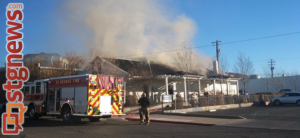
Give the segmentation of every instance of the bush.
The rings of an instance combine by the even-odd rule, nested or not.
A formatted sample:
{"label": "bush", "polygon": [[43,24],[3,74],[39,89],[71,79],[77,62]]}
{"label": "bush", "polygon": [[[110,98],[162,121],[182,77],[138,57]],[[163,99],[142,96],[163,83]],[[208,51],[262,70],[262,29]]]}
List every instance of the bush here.
{"label": "bush", "polygon": [[[176,109],[183,109],[184,108],[183,103],[184,105],[184,99],[180,97],[177,97],[176,101]],[[174,100],[172,105],[175,105],[175,103],[175,102]],[[174,109],[175,109],[175,107],[175,106],[171,108]]]}
{"label": "bush", "polygon": [[216,99],[216,105],[223,105],[223,97],[221,96],[217,96]]}
{"label": "bush", "polygon": [[207,97],[201,97],[200,99],[199,97],[198,106],[200,107],[204,106],[208,106],[208,101]]}
{"label": "bush", "polygon": [[259,102],[258,97],[258,95],[251,95],[250,97],[250,101],[253,102]]}
{"label": "bush", "polygon": [[269,96],[270,95],[263,95],[263,101],[270,101]]}
{"label": "bush", "polygon": [[239,102],[242,103],[247,103],[247,97],[245,96],[240,96],[239,98]]}
{"label": "bush", "polygon": [[197,100],[193,99],[192,99],[189,101],[192,107],[196,107],[197,105]]}
{"label": "bush", "polygon": [[239,102],[239,96],[235,95],[233,97],[233,104],[238,104]]}
{"label": "bush", "polygon": [[225,96],[224,98],[225,104],[233,104],[233,97],[231,96]]}
{"label": "bush", "polygon": [[208,102],[209,106],[212,106],[216,105],[216,97],[209,97],[209,104]]}
{"label": "bush", "polygon": [[126,107],[137,106],[138,104],[136,95],[126,95],[126,104],[125,102],[124,107]]}

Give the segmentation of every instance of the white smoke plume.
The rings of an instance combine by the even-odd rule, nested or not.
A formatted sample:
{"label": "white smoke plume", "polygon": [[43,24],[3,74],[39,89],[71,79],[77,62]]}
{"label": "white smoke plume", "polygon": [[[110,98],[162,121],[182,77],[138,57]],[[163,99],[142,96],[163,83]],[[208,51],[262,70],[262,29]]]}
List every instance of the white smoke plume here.
{"label": "white smoke plume", "polygon": [[[92,47],[99,50],[103,54],[109,57],[125,59],[137,58],[131,55],[137,55],[168,50],[181,49],[183,42],[191,42],[196,32],[197,28],[196,23],[191,19],[183,15],[174,15],[168,12],[162,4],[159,4],[160,1],[148,0],[91,0],[87,1],[67,1],[63,5],[63,12],[68,20],[68,27],[73,29],[79,33],[86,33],[85,37],[86,45],[83,46],[85,50]],[[158,54],[146,55],[148,60],[159,61],[165,63],[172,63],[172,56],[176,56],[176,52],[169,52]],[[86,29],[84,32],[82,28]],[[206,56],[203,55],[207,60]]]}

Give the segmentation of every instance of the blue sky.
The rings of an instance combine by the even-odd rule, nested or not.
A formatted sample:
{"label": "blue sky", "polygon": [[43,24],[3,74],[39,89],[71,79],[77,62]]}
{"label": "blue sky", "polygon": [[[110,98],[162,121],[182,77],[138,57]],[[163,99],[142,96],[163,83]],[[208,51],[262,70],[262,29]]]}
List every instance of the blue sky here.
{"label": "blue sky", "polygon": [[[235,41],[295,32],[300,32],[300,13],[300,0],[288,0],[290,1],[279,0],[275,1],[271,0],[254,0],[250,1],[232,0],[178,0],[165,0],[159,2],[165,9],[165,11],[170,11],[174,15],[183,14],[194,21],[197,27],[197,32],[193,39],[194,46],[199,46],[208,45],[217,40],[223,42],[219,44]],[[63,54],[62,49],[58,50],[59,47],[64,47],[68,45],[74,46],[74,49],[78,50],[78,46],[84,43],[79,39],[73,39],[78,37],[59,31],[60,25],[64,23],[64,20],[58,11],[58,7],[63,2],[59,1],[36,1],[32,0],[23,2],[25,7],[24,12],[24,28],[22,31],[24,34],[24,40],[25,48],[23,54],[31,53],[48,52]],[[290,35],[225,45],[220,45],[221,56],[225,54],[230,65],[230,71],[240,51],[250,57],[254,64],[255,74],[263,74],[262,67],[267,67],[269,59],[273,58],[276,62],[275,71],[282,70],[289,72],[296,70],[300,71],[300,45],[300,34]],[[2,0],[0,3],[0,26],[0,41],[2,44],[0,51],[0,66],[3,66],[7,53],[5,49],[6,40],[6,19],[5,12],[7,4],[11,2],[21,2],[15,1]],[[209,56],[215,57],[215,47],[204,47],[196,50],[202,51]]]}

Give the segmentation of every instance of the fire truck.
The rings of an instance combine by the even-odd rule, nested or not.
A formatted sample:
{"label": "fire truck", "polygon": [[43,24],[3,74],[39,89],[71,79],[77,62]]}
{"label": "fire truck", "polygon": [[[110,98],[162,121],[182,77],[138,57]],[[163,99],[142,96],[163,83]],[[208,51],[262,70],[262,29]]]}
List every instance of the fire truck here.
{"label": "fire truck", "polygon": [[60,77],[38,80],[28,83],[23,87],[23,91],[25,96],[24,103],[27,107],[27,113],[30,119],[38,119],[39,117],[48,115],[51,116],[57,116],[58,118],[62,118],[64,122],[70,122],[74,118],[88,118],[92,122],[99,120],[101,118],[109,118],[114,115],[123,115],[123,105],[125,102],[125,83],[123,77],[119,77],[108,75],[103,75],[99,74],[97,75],[86,74],[82,75],[79,75]]}

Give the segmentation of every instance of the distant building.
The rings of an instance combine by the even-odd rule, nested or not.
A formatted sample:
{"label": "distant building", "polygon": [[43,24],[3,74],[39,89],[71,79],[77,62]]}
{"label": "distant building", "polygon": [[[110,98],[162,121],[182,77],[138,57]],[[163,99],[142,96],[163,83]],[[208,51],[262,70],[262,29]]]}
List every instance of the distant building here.
{"label": "distant building", "polygon": [[54,53],[42,53],[44,52],[37,54],[28,54],[24,55],[23,62],[25,65],[30,64],[40,64],[40,66],[49,67],[66,68],[68,64],[68,62],[66,58],[59,55],[60,54]]}

